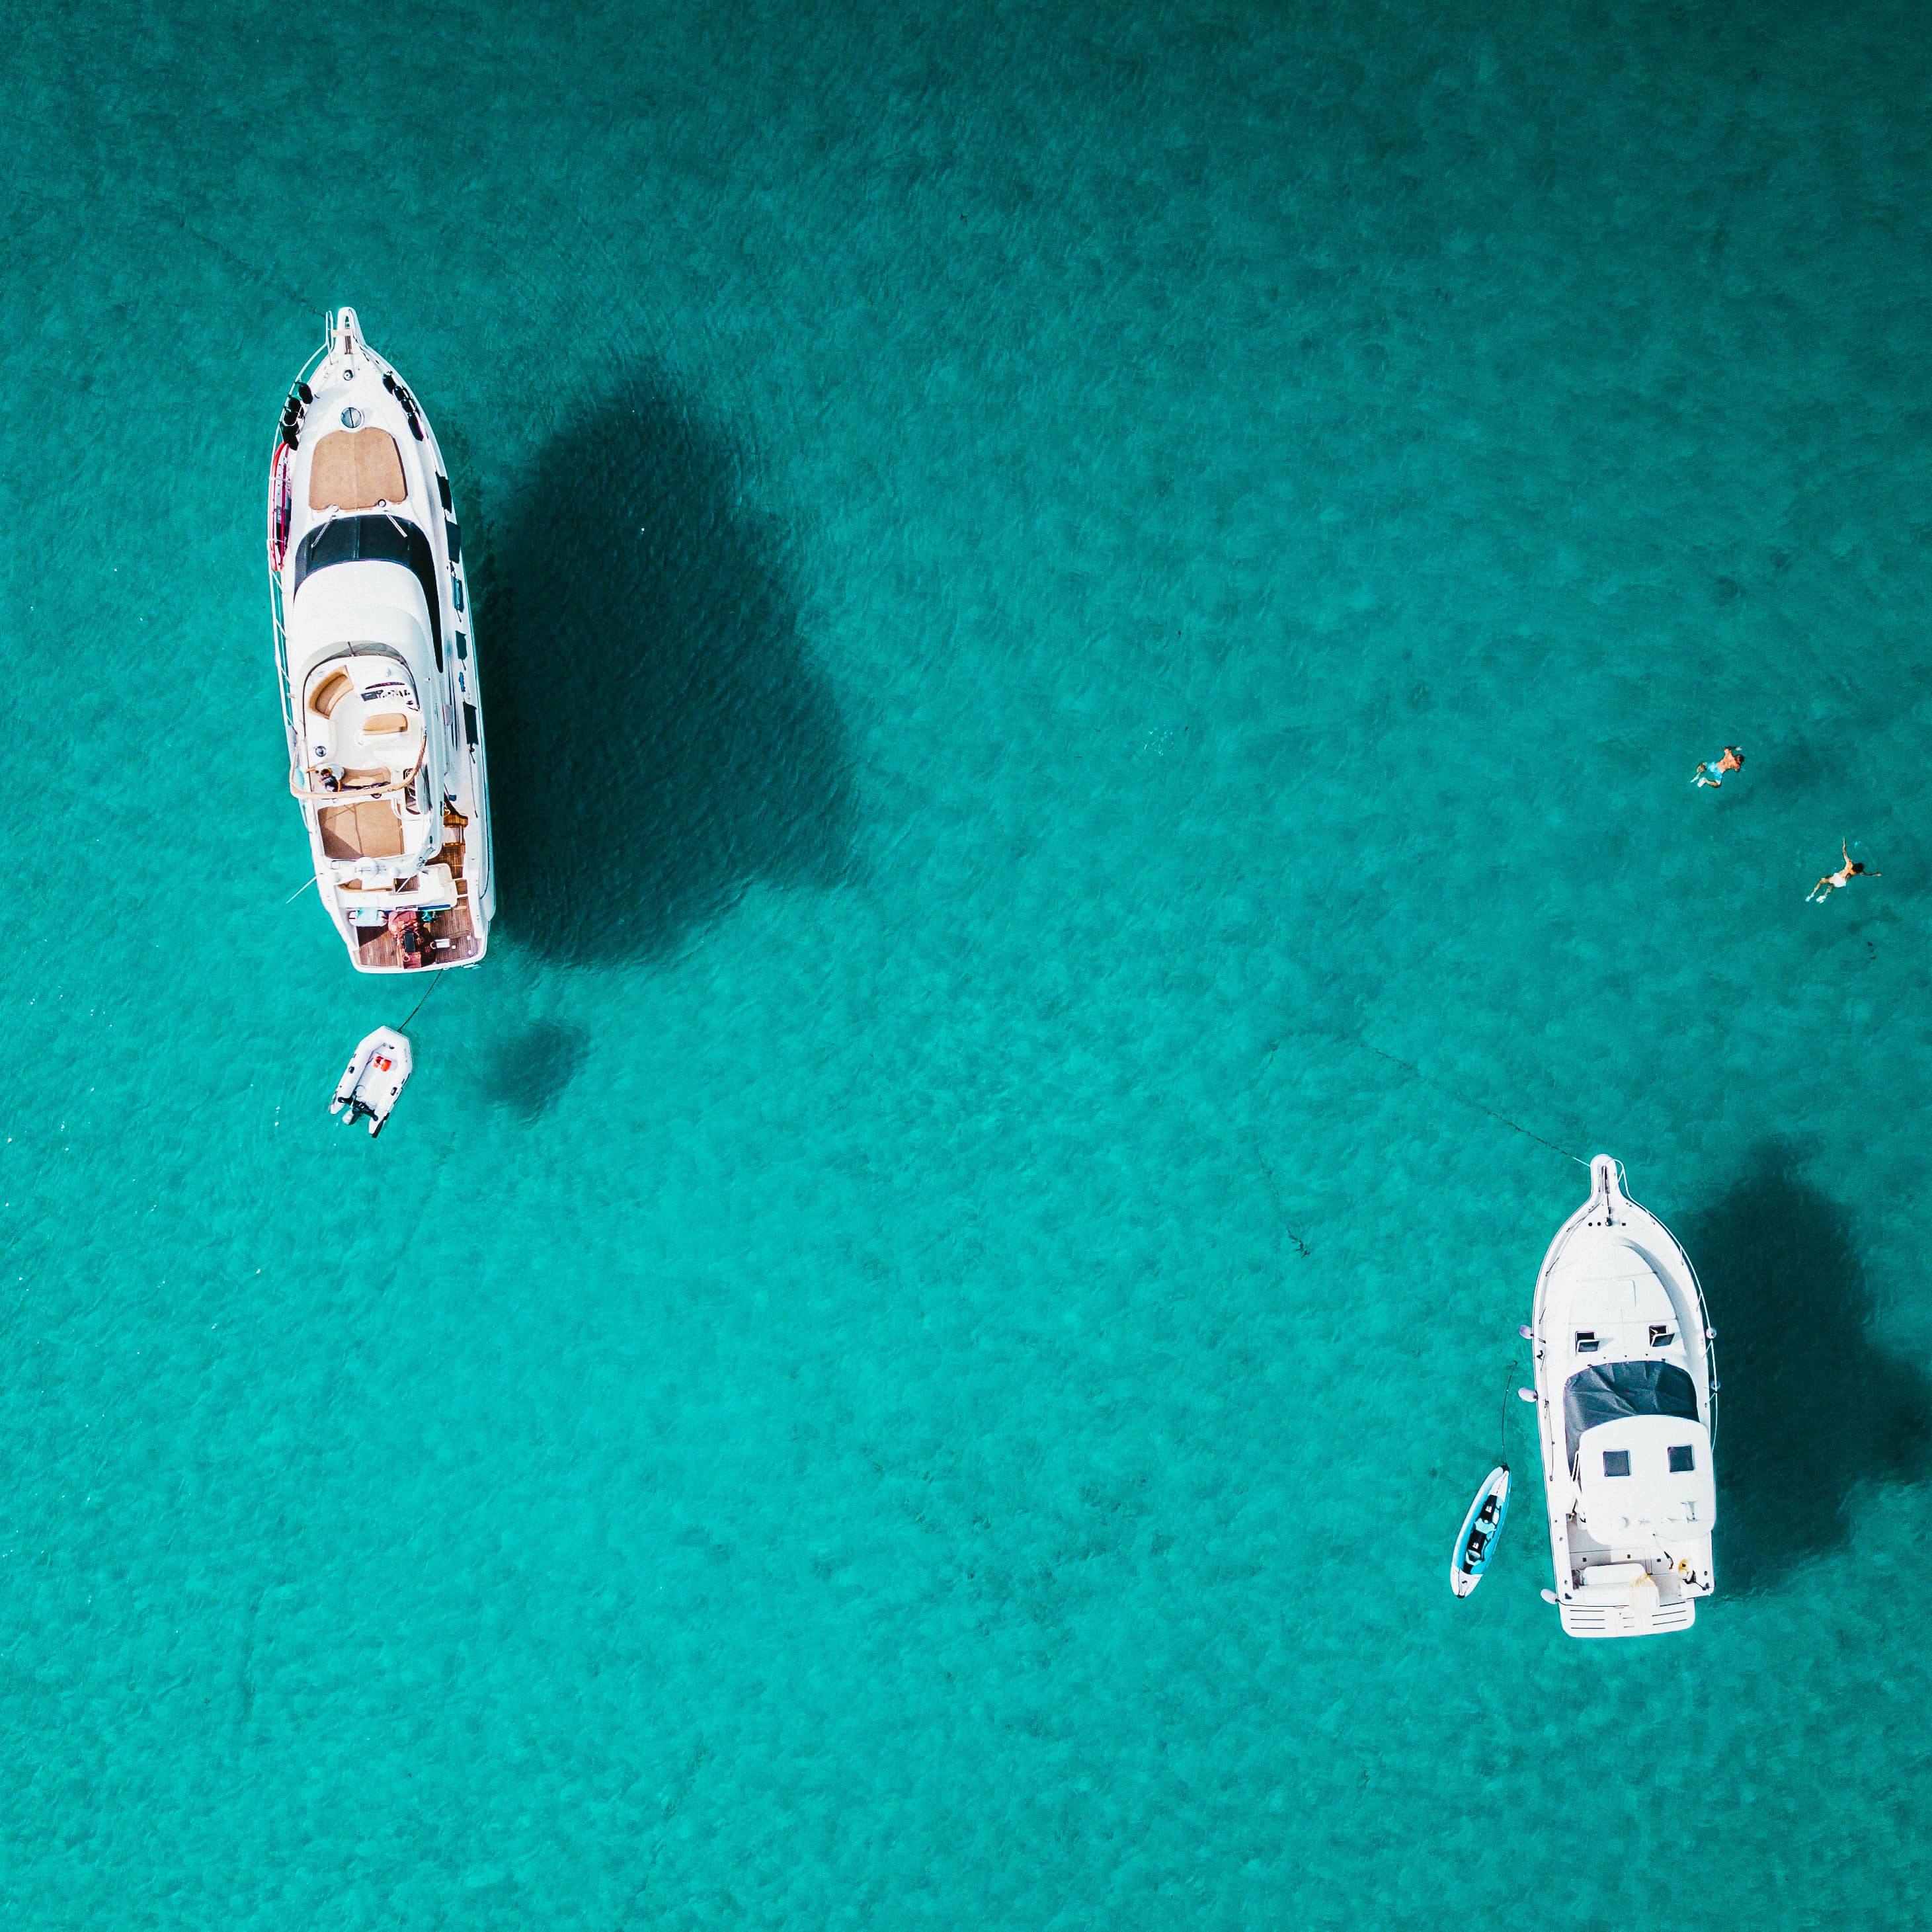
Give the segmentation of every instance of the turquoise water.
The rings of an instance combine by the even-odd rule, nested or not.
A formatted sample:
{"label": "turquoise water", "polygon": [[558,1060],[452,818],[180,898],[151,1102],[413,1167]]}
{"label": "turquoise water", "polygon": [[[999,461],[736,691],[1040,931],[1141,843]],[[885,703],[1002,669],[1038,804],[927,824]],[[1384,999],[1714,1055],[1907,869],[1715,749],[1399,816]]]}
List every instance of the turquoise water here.
{"label": "turquoise water", "polygon": [[[1923,1270],[1931,484],[1929,42],[1910,8],[10,8],[1,476],[11,847],[0,1442],[0,1888],[17,1926],[326,1928],[1909,1926],[1927,1907],[1932,1304]],[[380,1144],[337,1130],[323,1102],[350,1045],[416,990],[356,977],[312,902],[277,722],[261,541],[263,462],[282,388],[341,301],[406,375],[451,450],[480,605],[502,908],[486,965],[442,984],[412,1028],[419,1071]],[[1592,1646],[1558,1635],[1532,1485],[1478,1596],[1450,1598],[1448,1546],[1506,1418],[1519,1471],[1534,1462],[1510,1387],[1539,1258],[1603,1148],[1686,1242],[1720,1328],[1719,1594],[1685,1639]],[[1807,907],[1844,837],[1884,876]],[[1727,740],[1748,764],[1715,795],[1687,781]]]}

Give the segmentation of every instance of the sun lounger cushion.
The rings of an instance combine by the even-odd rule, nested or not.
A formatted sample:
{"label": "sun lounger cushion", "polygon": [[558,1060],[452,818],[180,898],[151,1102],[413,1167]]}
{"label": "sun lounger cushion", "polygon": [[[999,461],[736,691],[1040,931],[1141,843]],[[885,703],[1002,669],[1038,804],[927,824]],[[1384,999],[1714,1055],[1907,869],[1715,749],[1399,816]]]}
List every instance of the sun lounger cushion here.
{"label": "sun lounger cushion", "polygon": [[397,446],[386,430],[372,427],[352,431],[339,430],[322,436],[316,446],[310,475],[309,508],[317,512],[330,507],[346,512],[373,509],[380,504],[401,506],[408,491]]}
{"label": "sun lounger cushion", "polygon": [[309,700],[310,710],[325,718],[329,718],[341,699],[352,689],[352,682],[346,672],[337,670],[327,677],[312,692]]}

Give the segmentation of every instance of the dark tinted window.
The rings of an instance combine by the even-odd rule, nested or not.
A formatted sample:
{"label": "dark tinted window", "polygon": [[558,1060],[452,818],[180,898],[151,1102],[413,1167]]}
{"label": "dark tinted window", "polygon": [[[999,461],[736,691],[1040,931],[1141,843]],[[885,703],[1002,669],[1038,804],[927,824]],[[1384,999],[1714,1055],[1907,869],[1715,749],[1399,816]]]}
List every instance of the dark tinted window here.
{"label": "dark tinted window", "polygon": [[1671,1446],[1668,1451],[1670,1471],[1673,1473],[1682,1473],[1694,1471],[1695,1468],[1694,1447],[1691,1445]]}
{"label": "dark tinted window", "polygon": [[427,534],[415,524],[394,515],[371,514],[338,517],[310,531],[298,547],[293,574],[296,593],[313,572],[330,566],[356,560],[385,560],[411,569],[422,587],[428,608],[436,669],[443,668],[438,574]]}
{"label": "dark tinted window", "polygon": [[1628,1477],[1630,1472],[1630,1451],[1619,1450],[1608,1450],[1603,1452],[1604,1472],[1606,1477]]}

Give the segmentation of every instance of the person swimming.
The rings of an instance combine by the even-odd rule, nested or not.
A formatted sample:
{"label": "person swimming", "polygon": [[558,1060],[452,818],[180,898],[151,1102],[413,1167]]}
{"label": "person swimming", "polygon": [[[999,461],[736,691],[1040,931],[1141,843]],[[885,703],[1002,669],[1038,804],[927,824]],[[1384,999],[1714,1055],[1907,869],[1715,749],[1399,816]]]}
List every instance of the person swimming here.
{"label": "person swimming", "polygon": [[1869,871],[1863,862],[1850,861],[1847,844],[1841,839],[1841,855],[1844,862],[1838,872],[1821,877],[1806,897],[1808,902],[1823,903],[1832,891],[1845,887],[1852,876],[1880,877],[1882,874]]}
{"label": "person swimming", "polygon": [[1697,787],[1708,786],[1714,789],[1720,787],[1723,773],[1742,770],[1744,761],[1740,749],[1735,746],[1726,746],[1719,760],[1700,763],[1694,775],[1692,782]]}

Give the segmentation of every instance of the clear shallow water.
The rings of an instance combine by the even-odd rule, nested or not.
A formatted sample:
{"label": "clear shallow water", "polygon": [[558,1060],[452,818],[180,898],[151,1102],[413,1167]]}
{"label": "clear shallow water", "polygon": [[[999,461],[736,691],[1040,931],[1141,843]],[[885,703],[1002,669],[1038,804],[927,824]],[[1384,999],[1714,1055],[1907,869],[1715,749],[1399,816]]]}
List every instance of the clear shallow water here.
{"label": "clear shallow water", "polygon": [[[14,1924],[201,1927],[1499,1923],[1897,1927],[1924,1914],[1931,1305],[1922,1271],[1928,586],[1926,49],[1912,12],[1516,10],[1476,29],[1413,8],[1031,13],[373,10],[14,14],[1,480],[15,934],[0,987],[8,1026],[0,1871]],[[306,851],[283,786],[260,556],[260,466],[282,386],[342,299],[409,376],[452,449],[478,580],[504,890],[498,947],[416,1022],[419,1072],[380,1147],[336,1130],[322,1104],[347,1046],[403,996],[353,976],[299,884]],[[1583,1176],[1544,1142],[1615,1151],[1703,1269],[1724,1339],[1720,1597],[1684,1641],[1584,1647],[1557,1635],[1531,1491],[1479,1597],[1456,1606],[1442,1575],[1459,1514],[1488,1462],[1538,1258]],[[1801,900],[1847,834],[1886,876],[1820,910]],[[1686,781],[1727,738],[1750,762],[1715,798]]]}

